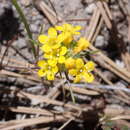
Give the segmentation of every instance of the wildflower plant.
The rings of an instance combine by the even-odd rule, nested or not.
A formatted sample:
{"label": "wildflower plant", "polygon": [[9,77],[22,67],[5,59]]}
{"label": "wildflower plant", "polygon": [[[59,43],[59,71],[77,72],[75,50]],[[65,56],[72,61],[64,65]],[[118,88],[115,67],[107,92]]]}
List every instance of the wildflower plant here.
{"label": "wildflower plant", "polygon": [[48,31],[48,35],[42,35],[44,34],[39,35],[38,40],[41,44],[41,46],[40,48],[43,53],[43,59],[38,61],[37,65],[39,66],[38,74],[40,77],[44,77],[48,79],[46,80],[54,80],[57,74],[60,73],[64,72],[69,76],[73,78],[74,83],[81,82],[86,82],[90,83],[93,82],[94,78],[92,71],[93,71],[95,66],[93,61],[88,61],[86,64],[85,62],[81,56],[81,52],[86,50],[89,47],[90,43],[88,40],[83,37],[80,37],[77,41],[76,39],[76,35],[80,35],[81,26],[75,26],[66,23],[61,26],[57,26],[49,28]]}

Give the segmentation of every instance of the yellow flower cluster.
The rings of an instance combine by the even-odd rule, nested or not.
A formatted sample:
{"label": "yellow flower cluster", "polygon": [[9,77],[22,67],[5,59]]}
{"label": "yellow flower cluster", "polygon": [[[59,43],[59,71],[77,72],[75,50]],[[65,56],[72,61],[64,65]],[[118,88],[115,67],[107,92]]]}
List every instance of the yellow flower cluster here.
{"label": "yellow flower cluster", "polygon": [[70,75],[73,76],[74,80],[75,83],[80,81],[89,82],[89,83],[93,81],[94,79],[94,77],[91,72],[94,68],[94,63],[91,61],[90,61],[86,63],[82,60],[83,59],[77,56],[80,55],[80,52],[86,49],[90,44],[85,38],[81,37],[80,36],[79,40],[75,40],[75,36],[80,34],[79,30],[81,30],[81,26],[73,26],[70,24],[63,24],[62,26],[58,26],[52,27],[48,29],[48,35],[41,35],[38,37],[38,41],[41,43],[41,47],[40,48],[43,52],[43,60],[40,60],[38,63],[38,67],[40,68],[38,71],[38,75],[41,77],[45,77],[49,80],[54,80],[55,76],[58,72],[66,72]]}

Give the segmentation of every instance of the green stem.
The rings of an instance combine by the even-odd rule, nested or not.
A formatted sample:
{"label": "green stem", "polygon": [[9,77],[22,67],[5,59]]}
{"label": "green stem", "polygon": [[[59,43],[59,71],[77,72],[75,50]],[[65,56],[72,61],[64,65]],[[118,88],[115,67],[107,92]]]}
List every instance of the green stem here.
{"label": "green stem", "polygon": [[[17,0],[12,0],[12,3],[15,7],[20,16],[21,19],[24,25],[28,35],[29,39],[33,40],[32,34],[30,30],[29,25],[22,10],[19,5],[18,6]],[[36,52],[35,47],[33,42],[30,42],[33,53],[36,58]]]}

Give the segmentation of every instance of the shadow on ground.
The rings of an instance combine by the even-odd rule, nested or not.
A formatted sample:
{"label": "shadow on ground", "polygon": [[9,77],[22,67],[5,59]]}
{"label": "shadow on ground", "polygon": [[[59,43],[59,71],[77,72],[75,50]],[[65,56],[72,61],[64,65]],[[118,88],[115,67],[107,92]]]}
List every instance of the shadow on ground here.
{"label": "shadow on ground", "polygon": [[14,16],[14,13],[12,9],[10,8],[4,8],[4,12],[1,16],[0,14],[0,41],[2,44],[4,40],[8,41],[12,39],[13,39],[13,37],[19,33],[20,33],[20,29],[19,28],[20,26],[19,19]]}

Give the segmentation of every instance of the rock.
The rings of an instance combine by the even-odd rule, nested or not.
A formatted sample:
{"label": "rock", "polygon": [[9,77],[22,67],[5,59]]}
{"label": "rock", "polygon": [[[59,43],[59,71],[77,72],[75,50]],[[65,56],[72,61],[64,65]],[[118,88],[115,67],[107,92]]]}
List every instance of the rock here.
{"label": "rock", "polygon": [[38,32],[39,30],[37,25],[35,24],[31,24],[30,27],[31,31],[34,33]]}
{"label": "rock", "polygon": [[111,81],[116,79],[116,76],[112,73],[110,71],[104,70],[106,71],[102,72],[104,76],[105,77],[109,80]]}
{"label": "rock", "polygon": [[68,4],[69,2],[68,7],[69,9],[67,10],[73,11],[77,9],[82,6],[80,0],[71,0],[71,2],[68,0]]}
{"label": "rock", "polygon": [[20,1],[23,6],[29,6],[31,4],[31,0],[22,0]]}
{"label": "rock", "polygon": [[17,120],[21,120],[22,116],[21,114],[17,114],[16,117]]}
{"label": "rock", "polygon": [[59,112],[64,112],[64,111],[63,107],[58,106],[54,106],[54,108],[53,109],[58,111]]}
{"label": "rock", "polygon": [[26,45],[26,41],[25,38],[21,38],[19,37],[17,41],[14,41],[13,45],[19,48],[21,48],[25,46]]}
{"label": "rock", "polygon": [[31,102],[32,105],[36,105],[40,103],[40,101],[36,99],[32,99]]}
{"label": "rock", "polygon": [[99,48],[102,48],[104,45],[105,40],[103,36],[102,35],[98,35],[95,42],[95,46]]}
{"label": "rock", "polygon": [[125,68],[123,67],[125,66],[123,62],[117,59],[115,60],[117,61],[115,61],[117,65],[121,68]]}
{"label": "rock", "polygon": [[94,10],[96,7],[97,6],[93,3],[91,4],[90,4],[86,7],[85,12],[88,14],[92,14]]}

